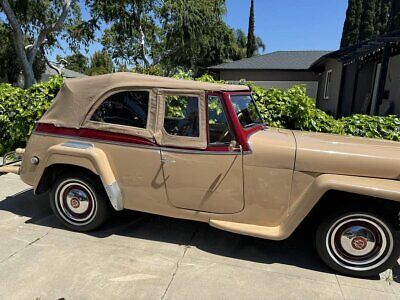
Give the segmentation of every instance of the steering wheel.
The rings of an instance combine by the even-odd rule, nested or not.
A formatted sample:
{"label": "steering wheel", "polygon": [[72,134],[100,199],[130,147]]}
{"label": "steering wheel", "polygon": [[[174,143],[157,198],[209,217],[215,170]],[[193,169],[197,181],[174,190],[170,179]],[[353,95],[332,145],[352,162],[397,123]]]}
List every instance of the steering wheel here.
{"label": "steering wheel", "polygon": [[225,138],[230,134],[230,131],[228,127],[223,133],[218,140],[218,142],[224,142]]}

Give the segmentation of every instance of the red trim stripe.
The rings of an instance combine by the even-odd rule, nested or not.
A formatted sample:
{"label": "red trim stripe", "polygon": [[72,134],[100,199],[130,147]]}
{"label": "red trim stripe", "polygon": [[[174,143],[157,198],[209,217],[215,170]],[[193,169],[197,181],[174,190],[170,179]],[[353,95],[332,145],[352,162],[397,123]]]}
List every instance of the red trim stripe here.
{"label": "red trim stripe", "polygon": [[[125,134],[84,128],[78,129],[62,127],[56,127],[55,125],[51,124],[38,123],[34,131],[40,133],[46,133],[54,135],[87,138],[102,141],[106,141],[119,142],[131,144],[159,147],[158,144],[148,139],[141,137]],[[165,147],[167,148],[180,149],[202,151],[224,152],[228,152],[229,150],[227,146],[215,146],[209,145],[205,150],[182,147]]]}
{"label": "red trim stripe", "polygon": [[47,124],[39,123],[35,129],[35,132],[47,133],[57,135],[62,135],[66,136],[88,138],[98,140],[111,141],[118,142],[135,144],[151,146],[157,146],[157,144],[145,138],[119,133],[110,132],[85,128],[79,129],[61,127],[57,127],[52,124]]}

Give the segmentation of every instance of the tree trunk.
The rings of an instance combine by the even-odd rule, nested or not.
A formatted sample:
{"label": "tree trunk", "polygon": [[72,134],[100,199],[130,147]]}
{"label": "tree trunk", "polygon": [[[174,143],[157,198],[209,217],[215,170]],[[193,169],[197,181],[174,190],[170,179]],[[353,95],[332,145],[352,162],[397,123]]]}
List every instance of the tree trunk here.
{"label": "tree trunk", "polygon": [[18,58],[22,64],[24,79],[24,88],[28,88],[33,85],[36,81],[33,70],[33,64],[39,49],[45,40],[47,35],[51,33],[60,31],[66,19],[71,6],[75,0],[64,0],[62,13],[56,22],[42,29],[31,47],[26,51],[24,46],[25,36],[21,28],[21,26],[12,8],[7,0],[0,0],[0,3],[6,15],[14,34],[14,44]]}
{"label": "tree trunk", "polygon": [[28,59],[25,51],[24,42],[24,35],[22,31],[21,26],[14,13],[8,1],[6,0],[2,0],[1,5],[6,15],[12,29],[14,33],[14,37],[13,39],[16,52],[17,56],[20,61],[22,65],[24,78],[24,87],[27,88],[34,84],[36,80],[35,80],[32,63]]}

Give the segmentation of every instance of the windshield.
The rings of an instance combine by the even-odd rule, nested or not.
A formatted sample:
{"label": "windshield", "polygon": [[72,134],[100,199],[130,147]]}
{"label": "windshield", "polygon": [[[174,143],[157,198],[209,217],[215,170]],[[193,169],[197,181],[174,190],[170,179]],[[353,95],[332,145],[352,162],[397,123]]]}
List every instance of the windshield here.
{"label": "windshield", "polygon": [[231,101],[236,114],[242,126],[245,128],[251,127],[255,125],[263,123],[262,118],[251,95],[230,95]]}

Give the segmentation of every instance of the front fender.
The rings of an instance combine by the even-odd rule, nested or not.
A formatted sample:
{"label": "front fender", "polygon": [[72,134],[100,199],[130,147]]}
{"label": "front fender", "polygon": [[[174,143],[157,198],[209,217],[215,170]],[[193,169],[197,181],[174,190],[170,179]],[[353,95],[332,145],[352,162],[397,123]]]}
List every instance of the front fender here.
{"label": "front fender", "polygon": [[[49,148],[46,157],[45,163],[41,164],[43,169],[40,173],[43,174],[45,168],[49,167],[56,164],[66,164],[73,165],[85,168],[91,171],[99,176],[103,184],[111,203],[115,210],[123,210],[124,204],[122,194],[108,159],[104,151],[94,146],[93,144],[81,142],[70,141],[65,143],[55,145]],[[38,182],[34,183],[36,188],[39,183],[41,176],[37,177]]]}
{"label": "front fender", "polygon": [[333,190],[386,199],[400,202],[400,181],[394,180],[352,176],[328,174],[324,174],[317,177],[311,184],[299,197],[290,208],[289,213],[288,221],[285,225],[286,229],[284,231],[289,233],[287,236],[291,234],[297,226],[301,223],[311,210],[324,195],[328,191]]}

